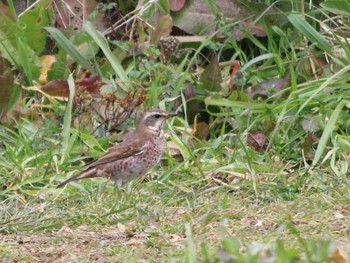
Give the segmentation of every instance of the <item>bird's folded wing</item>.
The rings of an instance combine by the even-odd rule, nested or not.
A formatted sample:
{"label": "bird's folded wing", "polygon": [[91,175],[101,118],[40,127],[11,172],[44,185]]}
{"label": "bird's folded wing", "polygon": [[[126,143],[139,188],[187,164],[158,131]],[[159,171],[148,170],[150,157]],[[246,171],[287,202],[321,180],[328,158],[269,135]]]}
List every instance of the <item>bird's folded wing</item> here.
{"label": "bird's folded wing", "polygon": [[99,165],[108,163],[123,159],[128,157],[137,155],[142,153],[144,149],[144,144],[131,143],[130,144],[124,145],[118,145],[113,147],[109,149],[107,153],[95,161],[94,161],[86,166],[86,168],[90,168],[95,167]]}

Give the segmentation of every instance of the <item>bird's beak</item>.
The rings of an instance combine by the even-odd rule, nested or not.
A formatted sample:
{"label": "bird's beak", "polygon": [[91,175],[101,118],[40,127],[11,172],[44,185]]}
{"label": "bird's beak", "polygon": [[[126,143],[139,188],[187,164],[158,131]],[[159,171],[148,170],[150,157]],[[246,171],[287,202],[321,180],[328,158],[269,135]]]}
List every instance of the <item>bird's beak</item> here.
{"label": "bird's beak", "polygon": [[170,113],[168,117],[168,118],[173,117],[179,116],[179,114],[177,113]]}

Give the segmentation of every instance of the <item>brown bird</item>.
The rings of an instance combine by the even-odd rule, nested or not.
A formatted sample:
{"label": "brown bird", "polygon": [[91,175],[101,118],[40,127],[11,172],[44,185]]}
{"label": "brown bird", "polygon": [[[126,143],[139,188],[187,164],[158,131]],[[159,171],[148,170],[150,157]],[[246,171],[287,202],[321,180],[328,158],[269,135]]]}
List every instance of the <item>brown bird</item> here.
{"label": "brown bird", "polygon": [[156,109],[146,111],[143,113],[135,131],[129,132],[120,144],[112,147],[100,158],[87,165],[85,171],[68,179],[57,186],[57,188],[61,187],[72,181],[85,178],[104,177],[112,179],[119,187],[132,180],[146,173],[159,162],[166,148],[165,138],[162,129],[162,125],[165,120],[171,117],[177,116],[177,114],[173,114],[160,110]]}

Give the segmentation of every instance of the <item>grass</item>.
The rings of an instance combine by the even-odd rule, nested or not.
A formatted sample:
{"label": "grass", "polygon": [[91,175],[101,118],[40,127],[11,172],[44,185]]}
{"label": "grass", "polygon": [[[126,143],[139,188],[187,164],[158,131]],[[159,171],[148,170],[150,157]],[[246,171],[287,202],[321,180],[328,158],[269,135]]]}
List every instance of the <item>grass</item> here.
{"label": "grass", "polygon": [[[302,188],[288,197],[288,187],[276,193],[276,184],[261,182],[257,184],[258,197],[255,197],[250,184],[244,181],[231,184],[230,189],[217,183],[209,178],[203,179],[193,175],[185,175],[180,171],[164,182],[152,180],[137,184],[131,184],[124,190],[114,188],[111,184],[100,181],[95,182],[85,181],[83,191],[73,186],[65,189],[54,190],[49,186],[35,197],[17,195],[1,202],[1,220],[0,229],[2,233],[0,248],[2,260],[16,260],[20,262],[39,261],[47,261],[53,258],[59,262],[84,262],[98,261],[119,262],[128,258],[131,262],[147,261],[162,262],[174,261],[181,262],[189,245],[186,225],[191,230],[194,255],[198,261],[217,262],[217,249],[223,240],[234,237],[239,239],[244,253],[258,242],[267,246],[283,240],[286,247],[299,248],[299,256],[305,259],[308,250],[312,250],[311,244],[318,244],[319,240],[331,240],[344,253],[349,253],[349,208],[350,192],[347,182],[334,181],[332,188],[329,183],[317,181],[306,175],[310,181],[307,186],[297,185]],[[303,247],[303,242],[307,242],[307,248]]]}
{"label": "grass", "polygon": [[[169,57],[159,46],[141,43],[136,51],[133,32],[137,32],[138,40],[151,40],[148,26],[157,8],[169,13],[166,1],[147,3],[148,13],[143,17],[135,10],[125,16],[131,23],[127,27],[118,26],[118,35],[102,36],[89,21],[80,31],[60,31],[50,26],[52,21],[35,24],[42,34],[33,49],[33,40],[26,37],[32,24],[25,21],[42,21],[36,18],[52,11],[43,0],[33,10],[14,20],[6,19],[6,27],[0,25],[0,33],[7,44],[0,47],[5,56],[0,58],[0,66],[16,74],[16,83],[7,86],[5,98],[11,98],[3,109],[14,107],[14,114],[7,114],[0,128],[0,262],[297,262],[345,262],[350,260],[349,118],[349,48],[346,41],[348,15],[330,1],[311,8],[301,7],[303,2],[294,3],[293,12],[279,12],[291,23],[284,25],[262,23],[266,37],[258,37],[246,27],[246,40],[236,41],[230,30],[241,21],[227,22],[219,13],[214,16],[225,24],[218,24],[219,39],[214,32],[204,40]],[[165,127],[177,155],[168,150],[162,162],[145,177],[131,183],[121,190],[106,180],[86,180],[71,183],[63,189],[54,188],[59,182],[76,173],[88,161],[98,156],[121,135],[112,129],[122,109],[134,111],[142,105],[146,108],[161,108],[171,111],[182,109],[184,116],[167,123]],[[46,69],[37,63],[41,58],[48,32],[58,45],[52,57],[58,62]],[[63,100],[39,93],[38,78],[45,81],[58,80],[53,87],[70,95]],[[258,151],[248,141],[252,134],[267,137],[268,144]],[[88,81],[86,86],[76,80],[86,80],[88,76],[86,69],[106,84],[101,88]],[[242,65],[232,78],[231,66],[220,67],[209,53],[222,64],[230,65],[239,58]],[[25,87],[20,98],[17,85],[33,85],[37,87]],[[249,89],[263,93],[268,96],[252,97]],[[117,11],[131,11],[132,3]],[[212,78],[203,78],[203,72],[212,73]],[[134,115],[126,120],[131,127]],[[208,88],[206,80],[216,84]],[[16,32],[8,31],[16,25]],[[265,18],[263,11],[258,20]],[[117,131],[126,128],[118,125]],[[82,52],[82,46],[90,52]],[[274,88],[282,83],[283,88]],[[231,77],[233,85],[228,84]]]}

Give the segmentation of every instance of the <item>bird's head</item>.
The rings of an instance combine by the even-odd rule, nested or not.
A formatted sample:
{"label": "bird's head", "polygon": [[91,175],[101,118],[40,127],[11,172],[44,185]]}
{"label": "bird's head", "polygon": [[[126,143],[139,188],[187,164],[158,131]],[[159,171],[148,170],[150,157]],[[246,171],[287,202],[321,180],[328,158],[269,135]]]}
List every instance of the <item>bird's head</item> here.
{"label": "bird's head", "polygon": [[144,112],[142,115],[138,125],[138,128],[142,127],[146,127],[148,129],[154,131],[159,131],[162,127],[163,122],[167,119],[171,117],[177,116],[177,114],[172,113],[168,113],[168,112],[156,109],[152,110],[149,110]]}

